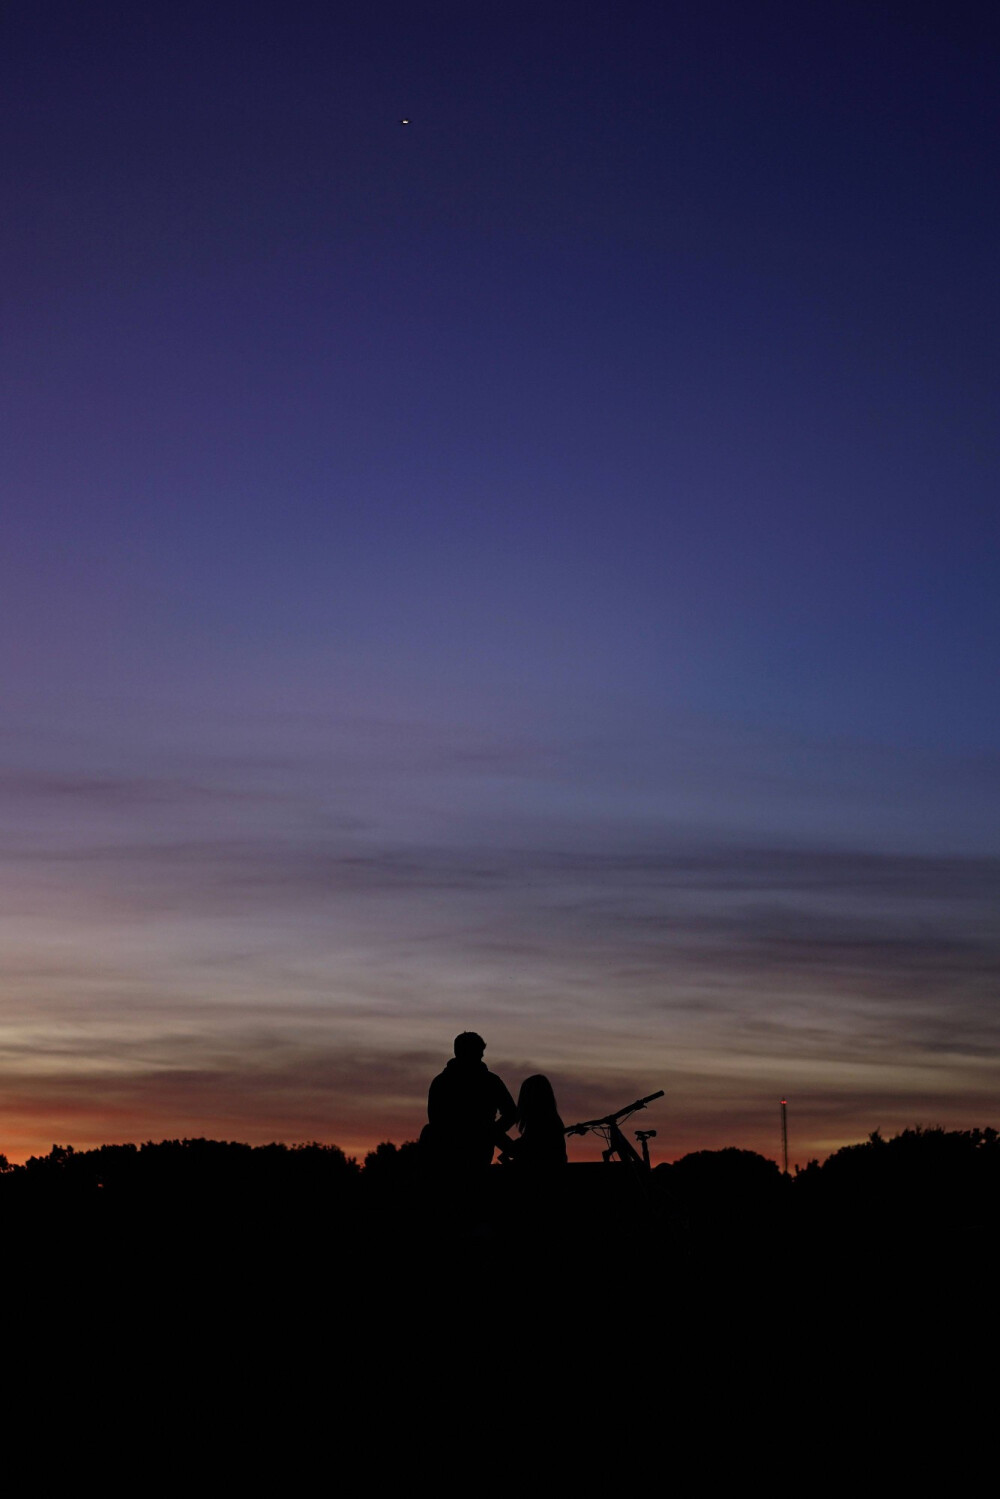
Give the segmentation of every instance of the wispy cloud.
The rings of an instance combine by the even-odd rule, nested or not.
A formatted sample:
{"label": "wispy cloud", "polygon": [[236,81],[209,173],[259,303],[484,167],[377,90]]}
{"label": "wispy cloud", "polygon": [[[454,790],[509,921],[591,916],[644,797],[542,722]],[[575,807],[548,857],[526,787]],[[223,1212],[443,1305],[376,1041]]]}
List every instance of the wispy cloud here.
{"label": "wispy cloud", "polygon": [[[484,1028],[515,1083],[521,1066],[557,1076],[567,1113],[594,1113],[668,1081],[675,1109],[714,1140],[756,1128],[760,1098],[799,1085],[834,1129],[841,1101],[860,1127],[869,1100],[984,1099],[1000,1045],[995,995],[1000,968],[1000,861],[975,854],[912,852],[823,840],[755,840],[687,824],[643,823],[613,807],[596,819],[531,815],[537,776],[560,774],[534,746],[434,737],[403,748],[385,725],[365,729],[338,760],[260,752],[124,774],[10,770],[0,782],[6,834],[0,868],[5,946],[1,1082],[26,1118],[78,1106],[96,1129],[131,1112],[140,1132],[213,1127],[363,1139],[419,1126],[428,1074],[465,1024]],[[447,817],[386,815],[378,794],[400,795],[399,765],[411,753],[426,769],[404,788],[411,803],[446,795],[448,772],[477,785],[467,805],[458,792]]]}
{"label": "wispy cloud", "polygon": [[237,1049],[209,1043],[203,1038],[150,1038],[141,1043],[115,1048],[114,1066],[105,1054],[99,1067],[78,1056],[72,1069],[59,1065],[60,1057],[49,1055],[47,1067],[6,1080],[0,1115],[7,1140],[33,1148],[42,1121],[53,1137],[92,1144],[110,1140],[214,1134],[252,1140],[318,1138],[358,1149],[378,1138],[413,1138],[423,1123],[422,1106],[429,1080],[442,1064],[441,1056],[430,1052],[386,1053],[333,1045],[310,1045],[308,1039],[264,1033],[245,1036]]}

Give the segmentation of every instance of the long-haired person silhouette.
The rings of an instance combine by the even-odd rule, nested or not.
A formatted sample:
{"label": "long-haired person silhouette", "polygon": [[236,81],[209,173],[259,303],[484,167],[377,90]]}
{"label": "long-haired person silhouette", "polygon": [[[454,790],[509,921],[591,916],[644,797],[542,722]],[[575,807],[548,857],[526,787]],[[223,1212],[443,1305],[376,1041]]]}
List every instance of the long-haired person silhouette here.
{"label": "long-haired person silhouette", "polygon": [[525,1079],[519,1091],[516,1122],[520,1138],[507,1142],[503,1153],[518,1166],[537,1171],[546,1171],[566,1165],[567,1157],[564,1123],[559,1114],[552,1085],[546,1075],[536,1074]]}

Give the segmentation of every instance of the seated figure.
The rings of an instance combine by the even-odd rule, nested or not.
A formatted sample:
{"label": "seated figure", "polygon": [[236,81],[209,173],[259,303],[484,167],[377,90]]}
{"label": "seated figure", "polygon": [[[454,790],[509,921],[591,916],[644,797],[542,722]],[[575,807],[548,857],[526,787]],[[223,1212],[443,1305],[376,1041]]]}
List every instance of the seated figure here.
{"label": "seated figure", "polygon": [[500,1077],[489,1071],[483,1060],[485,1041],[474,1032],[463,1032],[454,1039],[454,1056],[431,1084],[428,1097],[428,1123],[421,1137],[422,1144],[436,1166],[441,1170],[462,1173],[476,1173],[490,1167],[496,1146],[506,1144],[506,1132],[516,1117],[516,1104]]}
{"label": "seated figure", "polygon": [[539,1074],[524,1079],[518,1096],[516,1120],[519,1136],[516,1140],[507,1140],[503,1147],[504,1158],[519,1167],[536,1173],[549,1171],[565,1165],[567,1161],[565,1127],[558,1111],[553,1089],[547,1077]]}

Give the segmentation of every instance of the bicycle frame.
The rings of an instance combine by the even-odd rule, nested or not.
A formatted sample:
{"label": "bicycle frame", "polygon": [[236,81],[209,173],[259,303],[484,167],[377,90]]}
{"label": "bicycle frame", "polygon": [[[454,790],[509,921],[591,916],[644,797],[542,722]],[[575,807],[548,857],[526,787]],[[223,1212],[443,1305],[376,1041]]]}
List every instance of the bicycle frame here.
{"label": "bicycle frame", "polygon": [[648,1139],[656,1131],[641,1131],[636,1133],[642,1142],[643,1154],[639,1154],[623,1133],[620,1124],[632,1114],[656,1099],[664,1096],[663,1089],[638,1100],[625,1108],[602,1118],[583,1122],[567,1127],[566,1134],[571,1135],[593,1132],[599,1135],[607,1144],[601,1155],[605,1163],[611,1163],[613,1157],[617,1156],[619,1162],[630,1167],[634,1173],[641,1173],[644,1177],[649,1171]]}

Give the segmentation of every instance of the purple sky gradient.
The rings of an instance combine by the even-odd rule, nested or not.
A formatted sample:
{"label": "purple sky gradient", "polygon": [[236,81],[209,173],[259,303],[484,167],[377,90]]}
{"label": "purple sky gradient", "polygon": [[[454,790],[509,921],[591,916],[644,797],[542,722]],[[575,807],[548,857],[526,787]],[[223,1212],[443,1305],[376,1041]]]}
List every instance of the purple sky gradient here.
{"label": "purple sky gradient", "polygon": [[4,230],[0,792],[0,1151],[181,1134],[333,1139],[353,1149],[419,1131],[426,1085],[460,1028],[480,1028],[507,1083],[546,1070],[568,1118],[665,1087],[655,1123],[662,1155],[731,1142],[776,1153],[777,1098],[789,1095],[798,1160],[882,1127],[996,1122],[1000,776],[997,396],[1000,19],[986,4],[478,4],[158,3],[9,5],[3,22]]}

